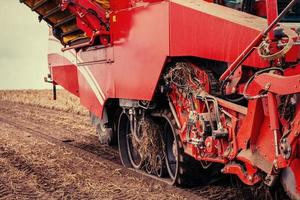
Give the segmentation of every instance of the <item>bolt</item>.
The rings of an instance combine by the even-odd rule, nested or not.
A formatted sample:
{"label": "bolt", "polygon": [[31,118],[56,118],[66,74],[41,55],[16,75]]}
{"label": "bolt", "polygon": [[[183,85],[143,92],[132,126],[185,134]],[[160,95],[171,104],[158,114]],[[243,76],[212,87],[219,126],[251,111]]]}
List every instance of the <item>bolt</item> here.
{"label": "bolt", "polygon": [[271,84],[272,83],[267,83],[264,88],[266,90],[268,90],[270,88]]}
{"label": "bolt", "polygon": [[273,164],[276,170],[278,169],[278,165],[277,160],[274,160]]}
{"label": "bolt", "polygon": [[231,92],[234,93],[236,93],[236,87],[233,87]]}
{"label": "bolt", "polygon": [[254,181],[253,180],[253,177],[251,175],[247,175],[249,176],[247,177],[250,182]]}
{"label": "bolt", "polygon": [[209,148],[211,147],[211,143],[209,141],[207,144],[208,149]]}
{"label": "bolt", "polygon": [[269,174],[265,179],[265,182],[270,182],[271,180],[271,178]]}
{"label": "bolt", "polygon": [[131,115],[133,114],[133,110],[131,108],[129,111],[130,116]]}

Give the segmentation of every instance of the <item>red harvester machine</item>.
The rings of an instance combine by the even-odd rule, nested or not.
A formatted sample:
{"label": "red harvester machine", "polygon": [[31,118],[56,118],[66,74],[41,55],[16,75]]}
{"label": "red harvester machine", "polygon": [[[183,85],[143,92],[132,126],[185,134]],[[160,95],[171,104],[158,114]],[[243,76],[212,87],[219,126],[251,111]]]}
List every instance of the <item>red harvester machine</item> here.
{"label": "red harvester machine", "polygon": [[97,128],[100,140],[109,144],[118,143],[121,160],[124,165],[164,179],[175,185],[189,185],[196,176],[201,183],[207,183],[220,173],[236,175],[245,185],[264,184],[271,187],[280,182],[289,196],[294,199],[300,199],[300,40],[300,0],[268,0],[109,0],[20,0],[39,14],[39,20],[45,20],[51,28],[49,43],[49,68],[51,73],[50,80],[54,85],[60,85],[80,98],[81,103],[90,110],[93,123]]}

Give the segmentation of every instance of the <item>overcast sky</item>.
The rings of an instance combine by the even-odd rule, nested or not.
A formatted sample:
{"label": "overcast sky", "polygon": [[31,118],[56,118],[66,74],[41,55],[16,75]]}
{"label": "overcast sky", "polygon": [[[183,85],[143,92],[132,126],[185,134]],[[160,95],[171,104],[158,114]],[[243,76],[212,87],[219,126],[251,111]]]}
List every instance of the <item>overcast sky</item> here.
{"label": "overcast sky", "polygon": [[51,88],[51,86],[43,82],[43,77],[48,73],[47,62],[47,51],[48,27],[45,22],[39,23],[38,20],[38,16],[23,4],[19,3],[19,0],[0,0],[1,4],[0,9],[0,89],[32,89]]}

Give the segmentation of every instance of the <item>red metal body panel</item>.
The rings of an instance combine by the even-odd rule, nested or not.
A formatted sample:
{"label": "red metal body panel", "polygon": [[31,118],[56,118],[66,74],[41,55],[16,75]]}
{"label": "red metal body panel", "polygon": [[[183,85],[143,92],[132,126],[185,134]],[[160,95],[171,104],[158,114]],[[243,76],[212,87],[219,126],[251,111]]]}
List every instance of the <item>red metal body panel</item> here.
{"label": "red metal body panel", "polygon": [[51,31],[50,32],[50,33],[48,45],[48,64],[51,75],[54,82],[56,84],[60,85],[67,90],[73,94],[79,97],[79,90],[78,75],[77,68],[75,64],[76,58],[75,59],[75,54],[70,52],[66,53],[61,52],[61,48],[62,48],[60,41],[53,37]]}
{"label": "red metal body panel", "polygon": [[[103,50],[101,54],[105,55],[100,58],[94,59],[95,62],[83,64],[85,66],[87,66],[94,76],[98,84],[104,92],[105,100],[109,98],[142,99],[151,100],[166,59],[169,54],[169,17],[168,13],[169,7],[169,3],[159,3],[146,7],[140,7],[133,9],[122,10],[112,14],[111,31],[112,33],[113,47],[106,47],[111,49],[109,50]],[[80,97],[83,104],[89,108],[93,107],[92,111],[98,114],[102,110],[102,106],[98,106],[96,99],[91,97],[90,88],[84,84],[85,80],[81,77],[79,81],[80,89]],[[86,55],[85,59],[91,59],[96,56],[91,52]],[[76,55],[82,59],[84,52],[80,52]],[[109,51],[109,58],[106,56]],[[100,51],[95,52],[100,54]]]}
{"label": "red metal body panel", "polygon": [[102,114],[103,106],[95,94],[95,91],[94,91],[86,80],[86,79],[79,71],[78,76],[79,87],[80,97],[80,103],[86,107],[91,112],[100,117],[102,117]]}
{"label": "red metal body panel", "polygon": [[165,62],[166,57],[169,55],[169,14],[168,16],[169,3],[156,3],[148,7],[141,7],[130,10],[125,10],[112,14],[116,17],[116,21],[111,23],[111,28],[113,33],[112,38],[114,46],[114,62],[112,66],[116,88],[115,97],[133,99],[144,99],[151,100],[159,77]]}
{"label": "red metal body panel", "polygon": [[64,88],[73,94],[79,97],[79,89],[77,69],[76,66],[72,65],[65,65],[67,66],[57,67],[52,67],[51,72],[52,70],[52,76],[55,81],[55,84],[61,85]]}
{"label": "red metal body panel", "polygon": [[[227,62],[233,62],[236,58],[265,27],[268,24],[266,20],[256,16],[241,12],[222,6],[202,1],[192,3],[180,0],[171,2],[170,7],[170,56],[192,56]],[[259,58],[256,52],[245,62],[245,65],[260,67],[266,66],[266,63]]]}

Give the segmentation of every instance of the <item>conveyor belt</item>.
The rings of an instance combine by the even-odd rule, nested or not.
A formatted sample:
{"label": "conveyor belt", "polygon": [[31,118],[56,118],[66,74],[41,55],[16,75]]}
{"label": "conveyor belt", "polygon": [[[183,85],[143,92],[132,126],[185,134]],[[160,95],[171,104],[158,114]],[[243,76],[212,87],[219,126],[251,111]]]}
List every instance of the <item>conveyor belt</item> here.
{"label": "conveyor belt", "polygon": [[[77,27],[76,21],[76,17],[71,13],[67,10],[63,11],[61,10],[60,5],[61,0],[20,0],[21,2],[26,4],[33,11],[39,14],[39,20],[45,20],[49,25],[53,27],[53,32],[55,36],[63,43],[61,44],[68,45],[74,41],[78,41],[78,39],[88,39],[85,33]],[[109,0],[96,0],[97,3],[102,7],[106,9],[110,8]]]}

